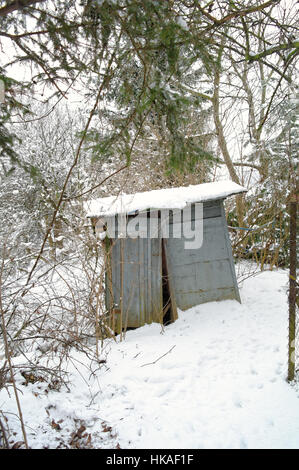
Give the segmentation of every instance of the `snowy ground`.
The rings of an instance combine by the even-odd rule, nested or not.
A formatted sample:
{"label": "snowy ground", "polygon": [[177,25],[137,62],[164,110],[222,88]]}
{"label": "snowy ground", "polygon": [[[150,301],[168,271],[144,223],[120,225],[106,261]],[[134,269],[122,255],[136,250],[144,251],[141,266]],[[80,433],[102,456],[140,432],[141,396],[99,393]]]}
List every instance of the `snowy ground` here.
{"label": "snowy ground", "polygon": [[[25,386],[18,380],[22,408],[27,427],[29,445],[33,448],[75,447],[116,448],[299,448],[299,390],[286,383],[287,359],[287,273],[281,271],[263,273],[245,280],[241,287],[242,305],[235,301],[212,302],[181,313],[177,321],[163,329],[157,323],[127,333],[125,341],[116,343],[111,340],[105,342],[103,353],[108,362],[100,367],[88,364],[85,355],[75,352],[69,365],[72,375],[70,391],[49,390],[45,383],[37,382]],[[12,391],[9,387],[10,397],[4,388],[0,393],[0,407],[8,417],[13,442],[22,441],[17,419],[12,413],[17,413]]]}

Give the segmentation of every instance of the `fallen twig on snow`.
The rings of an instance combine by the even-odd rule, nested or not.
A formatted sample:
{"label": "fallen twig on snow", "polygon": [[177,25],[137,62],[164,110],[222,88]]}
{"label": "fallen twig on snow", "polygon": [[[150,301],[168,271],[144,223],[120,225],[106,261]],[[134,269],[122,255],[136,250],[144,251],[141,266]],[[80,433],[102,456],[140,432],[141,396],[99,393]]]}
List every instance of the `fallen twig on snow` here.
{"label": "fallen twig on snow", "polygon": [[163,355],[158,358],[153,362],[144,364],[140,367],[143,367],[149,365],[155,364],[161,359],[171,352],[175,347],[176,346],[175,344],[172,348]]}

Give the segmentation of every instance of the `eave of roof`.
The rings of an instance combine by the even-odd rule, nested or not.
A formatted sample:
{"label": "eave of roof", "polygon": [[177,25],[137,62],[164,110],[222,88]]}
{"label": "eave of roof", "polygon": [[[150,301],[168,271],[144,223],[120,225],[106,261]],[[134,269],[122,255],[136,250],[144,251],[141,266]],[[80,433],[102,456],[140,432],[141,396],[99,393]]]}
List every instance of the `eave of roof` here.
{"label": "eave of roof", "polygon": [[153,210],[162,209],[181,209],[193,203],[205,202],[220,199],[224,199],[233,195],[242,193],[247,191],[247,189],[231,181],[221,181],[217,182],[207,183],[185,187],[171,188],[141,192],[133,194],[123,194],[90,200],[85,203],[85,210],[88,217],[112,216],[119,214],[144,211],[149,209]]}

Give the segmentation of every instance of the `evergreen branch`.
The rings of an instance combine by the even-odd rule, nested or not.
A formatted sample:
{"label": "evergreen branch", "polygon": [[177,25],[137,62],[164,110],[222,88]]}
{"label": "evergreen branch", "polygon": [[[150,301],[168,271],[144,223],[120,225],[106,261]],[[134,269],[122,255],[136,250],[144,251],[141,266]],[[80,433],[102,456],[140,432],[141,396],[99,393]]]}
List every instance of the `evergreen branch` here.
{"label": "evergreen branch", "polygon": [[16,40],[16,43],[20,49],[24,52],[29,56],[32,55],[34,59],[34,60],[42,69],[48,77],[50,82],[51,82],[62,96],[67,99],[65,93],[61,90],[56,81],[51,75],[51,71],[48,70],[46,66],[43,62],[38,56],[37,54],[32,51],[28,50],[20,41],[21,40]]}
{"label": "evergreen branch", "polygon": [[193,95],[200,98],[212,101],[213,99],[213,97],[204,93],[202,93],[196,90],[192,89],[189,87],[181,83],[179,85],[184,91],[188,92]]}
{"label": "evergreen branch", "polygon": [[37,3],[45,2],[45,0],[16,0],[0,8],[0,17],[4,17],[13,12],[18,10],[22,10],[33,5]]}
{"label": "evergreen branch", "polygon": [[[44,29],[44,30],[25,32],[21,34],[11,34],[6,32],[0,31],[0,36],[3,36],[8,38],[12,40],[16,40],[29,37],[36,36],[40,36],[46,34],[52,34],[53,32],[48,29]],[[68,25],[68,29],[88,28],[89,27],[94,25],[94,23],[73,23],[75,24],[70,24]],[[62,27],[57,27],[59,28],[55,28],[55,34],[63,33],[66,29]]]}
{"label": "evergreen branch", "polygon": [[64,199],[66,201],[70,200],[77,199],[91,192],[96,189],[109,179],[122,171],[127,168],[128,168],[128,164],[126,164],[111,174],[104,178],[101,182],[85,191],[72,197]]}
{"label": "evergreen branch", "polygon": [[[108,81],[113,77],[114,71],[111,71],[112,66],[115,56],[115,50],[113,54],[112,54],[107,67],[107,74],[103,79],[96,96],[93,108],[90,112],[79,143],[77,149],[72,165],[69,169],[63,184],[56,207],[49,225],[46,231],[41,247],[33,265],[28,275],[24,288],[25,289],[28,285],[39,262],[42,256],[48,239],[51,231],[57,218],[58,212],[64,200],[65,192],[73,172],[78,163],[82,148],[89,128],[92,120],[94,116],[103,92],[105,87]],[[28,291],[28,289],[23,291],[22,298]],[[120,42],[121,34],[120,32],[119,40]]]}

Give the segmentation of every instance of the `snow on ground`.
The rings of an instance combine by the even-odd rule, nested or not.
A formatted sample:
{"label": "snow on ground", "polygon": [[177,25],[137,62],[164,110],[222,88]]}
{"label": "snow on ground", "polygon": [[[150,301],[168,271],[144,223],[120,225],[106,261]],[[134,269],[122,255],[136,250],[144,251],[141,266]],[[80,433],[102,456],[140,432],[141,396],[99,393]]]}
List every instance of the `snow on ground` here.
{"label": "snow on ground", "polygon": [[[37,382],[24,387],[20,383],[22,409],[27,426],[28,440],[31,447],[73,446],[74,434],[81,426],[85,428],[76,440],[94,447],[124,448],[299,448],[299,391],[286,382],[287,362],[287,275],[284,271],[261,273],[244,281],[241,287],[242,305],[235,301],[210,302],[180,313],[177,322],[164,328],[157,324],[148,325],[133,331],[128,331],[124,342],[105,341],[103,353],[108,362],[100,367],[93,364],[93,374],[83,354],[76,351],[68,368],[72,371],[70,391],[44,390],[47,386]],[[16,412],[12,391],[10,397],[4,389],[0,393],[0,408],[5,412]],[[15,440],[22,440],[17,423],[10,418],[10,425],[16,432]]]}

